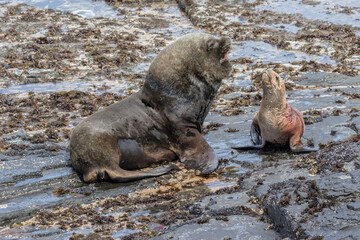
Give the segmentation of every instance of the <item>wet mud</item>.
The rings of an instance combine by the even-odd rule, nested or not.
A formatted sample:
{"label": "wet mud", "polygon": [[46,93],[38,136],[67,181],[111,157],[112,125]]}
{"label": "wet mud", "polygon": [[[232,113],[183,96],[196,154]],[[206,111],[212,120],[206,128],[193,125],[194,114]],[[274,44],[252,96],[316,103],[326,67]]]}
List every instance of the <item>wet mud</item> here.
{"label": "wet mud", "polygon": [[[77,5],[64,0],[46,3],[26,0],[15,3],[0,3],[0,239],[158,239],[280,239],[288,237],[292,239],[355,239],[360,237],[356,228],[359,224],[359,182],[360,78],[358,74],[360,68],[359,35],[360,5],[350,0],[337,5],[331,1],[291,1],[297,8],[287,6],[288,1],[202,1],[183,0],[171,1],[80,1]],[[220,158],[219,168],[208,176],[203,177],[177,163],[179,170],[161,177],[123,184],[104,183],[84,184],[70,165],[68,146],[71,129],[87,116],[138,91],[142,85],[150,62],[162,48],[178,37],[191,32],[205,32],[231,38],[233,46],[229,57],[234,67],[231,77],[224,82],[203,127],[204,136]],[[249,132],[252,120],[259,108],[263,96],[258,74],[267,68],[272,68],[280,74],[286,85],[288,102],[304,116],[306,127],[302,141],[306,145],[320,148],[316,153],[298,155],[285,151],[235,151],[231,147],[251,144]]]}

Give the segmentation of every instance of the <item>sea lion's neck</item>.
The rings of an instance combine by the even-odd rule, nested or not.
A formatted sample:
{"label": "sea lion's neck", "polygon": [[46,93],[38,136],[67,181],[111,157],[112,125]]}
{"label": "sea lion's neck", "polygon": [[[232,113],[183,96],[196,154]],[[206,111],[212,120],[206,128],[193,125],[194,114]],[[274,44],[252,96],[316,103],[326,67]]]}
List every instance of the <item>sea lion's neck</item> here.
{"label": "sea lion's neck", "polygon": [[287,104],[285,95],[281,93],[266,93],[264,92],[262,101],[261,102],[261,108],[274,109],[281,109],[286,108],[286,104]]}
{"label": "sea lion's neck", "polygon": [[178,126],[188,126],[189,124],[195,126],[201,131],[201,127],[211,107],[217,92],[222,81],[217,81],[213,84],[210,84],[203,79],[199,78],[199,76],[189,75],[181,81],[189,83],[186,89],[177,89],[177,91],[166,91],[165,87],[158,86],[157,81],[154,81],[148,76],[145,83],[138,95],[147,102],[147,103],[156,107],[164,117],[173,122],[177,122]]}

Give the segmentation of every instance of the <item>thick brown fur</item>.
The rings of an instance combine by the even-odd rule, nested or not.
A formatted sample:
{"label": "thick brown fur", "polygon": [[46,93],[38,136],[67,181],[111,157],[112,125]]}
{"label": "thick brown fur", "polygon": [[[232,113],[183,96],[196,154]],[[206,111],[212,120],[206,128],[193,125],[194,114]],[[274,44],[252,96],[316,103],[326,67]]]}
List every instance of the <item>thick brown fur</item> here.
{"label": "thick brown fur", "polygon": [[263,97],[259,111],[253,120],[251,128],[251,137],[255,146],[237,147],[234,149],[247,150],[252,149],[289,148],[294,152],[304,152],[315,151],[313,150],[304,148],[301,141],[305,128],[304,120],[301,114],[287,103],[286,98],[285,84],[279,75],[270,69],[263,73],[261,77],[263,90]]}
{"label": "thick brown fur", "polygon": [[232,69],[231,65],[226,56],[231,46],[230,40],[225,38],[217,39],[207,34],[198,33],[185,36],[179,39],[161,51],[151,64],[143,87],[139,92],[92,115],[79,124],[72,132],[70,144],[70,157],[74,168],[82,174],[85,182],[93,182],[101,180],[108,180],[118,182],[125,182],[164,174],[173,169],[172,165],[161,166],[147,171],[133,170],[147,167],[154,163],[179,159],[188,167],[200,170],[204,175],[212,172],[218,165],[216,154],[201,135],[201,126],[212,104],[222,79],[228,77]]}

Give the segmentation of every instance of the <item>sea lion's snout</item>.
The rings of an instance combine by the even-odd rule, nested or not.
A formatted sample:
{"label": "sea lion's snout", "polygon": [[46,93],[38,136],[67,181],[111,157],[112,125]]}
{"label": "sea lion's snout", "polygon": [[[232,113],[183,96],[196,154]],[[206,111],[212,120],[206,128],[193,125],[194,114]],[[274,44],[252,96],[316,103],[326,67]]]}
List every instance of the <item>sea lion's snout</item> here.
{"label": "sea lion's snout", "polygon": [[268,71],[263,72],[261,76],[262,86],[263,84],[263,89],[265,90],[269,88],[272,88],[273,85],[271,80],[272,78],[272,74],[271,70],[266,70]]}
{"label": "sea lion's snout", "polygon": [[263,72],[262,77],[263,78],[261,78],[263,82],[270,82],[271,76],[271,72],[269,73],[268,69],[267,71]]}
{"label": "sea lion's snout", "polygon": [[282,99],[283,96],[285,96],[285,85],[281,77],[275,72],[271,69],[267,69],[269,70],[264,71],[261,76],[263,91],[263,97],[267,99]]}
{"label": "sea lion's snout", "polygon": [[263,81],[265,81],[269,82],[273,84],[278,82],[278,78],[276,73],[271,69],[266,70],[263,74]]}
{"label": "sea lion's snout", "polygon": [[229,61],[227,54],[230,52],[232,46],[230,38],[227,38],[223,37],[223,39],[222,37],[220,41],[221,51],[221,58],[222,56],[221,62],[225,61],[225,60]]}
{"label": "sea lion's snout", "polygon": [[222,39],[221,37],[221,41],[222,51],[225,55],[226,54],[230,51],[232,46],[230,38],[227,38],[223,37]]}
{"label": "sea lion's snout", "polygon": [[280,76],[275,72],[271,69],[267,69],[262,75],[262,81],[265,85],[265,87],[281,90],[283,87],[283,82]]}

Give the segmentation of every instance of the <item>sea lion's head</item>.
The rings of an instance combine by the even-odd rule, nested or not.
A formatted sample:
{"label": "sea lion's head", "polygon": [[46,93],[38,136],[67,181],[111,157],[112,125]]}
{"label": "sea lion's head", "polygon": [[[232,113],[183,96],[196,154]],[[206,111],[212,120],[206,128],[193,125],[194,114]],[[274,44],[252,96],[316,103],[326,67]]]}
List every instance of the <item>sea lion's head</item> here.
{"label": "sea lion's head", "polygon": [[221,83],[221,80],[229,76],[232,70],[232,66],[226,54],[231,50],[231,42],[229,38],[216,38],[211,35],[203,33],[190,34],[180,38],[161,51],[151,64],[148,73],[144,86],[145,89],[150,90],[159,98],[163,97],[164,95],[181,97],[191,100],[194,94],[198,94],[194,88],[197,88],[205,94],[206,101],[212,100],[218,89]]}
{"label": "sea lion's head", "polygon": [[262,81],[263,92],[263,96],[264,100],[270,100],[273,102],[278,102],[279,100],[283,100],[285,97],[286,92],[285,89],[285,85],[282,79],[277,73],[270,69],[269,69],[265,71],[264,71],[261,77]]}

